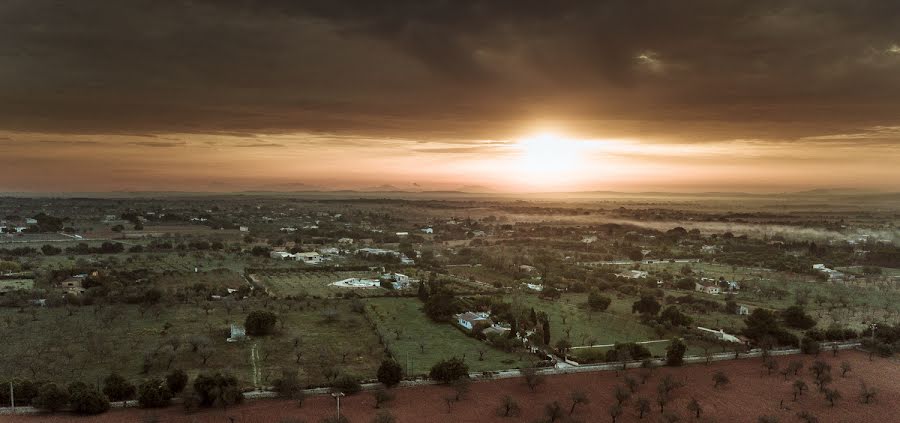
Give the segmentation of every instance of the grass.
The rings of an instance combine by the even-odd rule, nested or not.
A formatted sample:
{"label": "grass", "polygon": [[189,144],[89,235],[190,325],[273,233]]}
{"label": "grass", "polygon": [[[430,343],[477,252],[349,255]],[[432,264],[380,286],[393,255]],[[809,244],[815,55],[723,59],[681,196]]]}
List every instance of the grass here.
{"label": "grass", "polygon": [[34,279],[0,279],[0,292],[8,291],[32,289],[34,284]]}
{"label": "grass", "polygon": [[[396,360],[402,364],[409,374],[425,374],[436,363],[443,359],[455,357],[464,358],[471,371],[503,370],[519,367],[530,362],[530,355],[523,353],[506,353],[468,336],[450,324],[433,322],[421,310],[421,302],[416,298],[374,298],[366,300],[366,310]],[[483,359],[479,359],[480,351],[484,352]]]}
{"label": "grass", "polygon": [[[0,324],[8,334],[4,343],[0,344],[0,355],[7,358],[0,362],[0,380],[17,377],[66,383],[77,381],[93,383],[114,371],[136,382],[150,376],[164,375],[167,371],[165,360],[156,360],[146,374],[141,372],[145,354],[164,347],[169,339],[179,340],[171,368],[182,368],[193,376],[204,371],[222,370],[233,373],[244,386],[267,385],[285,369],[298,369],[304,384],[323,384],[327,379],[323,369],[330,367],[372,379],[381,360],[382,349],[375,334],[366,323],[363,316],[350,311],[348,302],[328,304],[313,301],[279,306],[277,313],[285,324],[277,326],[276,334],[236,343],[226,343],[229,322],[242,323],[249,311],[273,305],[244,301],[234,305],[229,311],[222,302],[213,302],[209,312],[192,304],[169,304],[158,308],[159,316],[152,309],[141,316],[138,306],[124,305],[106,306],[95,314],[92,307],[75,308],[70,316],[65,308],[31,308],[35,313],[0,308]],[[188,340],[196,335],[210,339],[212,352],[205,366],[199,354],[192,352]],[[259,349],[258,378],[254,374],[250,351],[255,343]],[[332,323],[323,323],[322,310],[327,308],[337,311],[337,319]],[[299,338],[300,363],[294,353],[294,338]]]}
{"label": "grass", "polygon": [[[587,301],[587,294],[564,294],[559,300],[553,301],[540,300],[537,296],[529,295],[520,297],[524,307],[532,307],[537,311],[544,311],[549,315],[551,331],[551,344],[568,337],[570,343],[575,346],[584,345],[613,344],[617,342],[630,342],[654,340],[658,338],[651,328],[639,322],[636,316],[631,314],[631,305],[637,298],[627,296],[615,297],[607,310],[603,312],[589,312],[585,305]],[[564,331],[570,328],[569,335]]]}
{"label": "grass", "polygon": [[270,295],[281,298],[289,296],[308,295],[320,298],[334,297],[340,294],[354,292],[362,296],[383,295],[389,292],[384,288],[359,288],[337,287],[330,284],[348,278],[376,278],[380,276],[377,272],[353,271],[333,271],[329,272],[315,271],[312,272],[276,273],[267,275],[263,274],[255,274],[251,276],[265,287]]}

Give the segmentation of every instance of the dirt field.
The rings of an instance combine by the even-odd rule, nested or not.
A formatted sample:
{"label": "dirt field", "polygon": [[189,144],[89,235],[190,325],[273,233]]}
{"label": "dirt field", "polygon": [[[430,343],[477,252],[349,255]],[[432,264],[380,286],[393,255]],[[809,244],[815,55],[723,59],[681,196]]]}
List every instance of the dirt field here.
{"label": "dirt field", "polygon": [[[806,410],[818,416],[820,422],[900,422],[896,412],[900,404],[900,365],[897,360],[877,359],[870,363],[864,353],[842,352],[837,358],[825,353],[821,357],[832,365],[833,385],[843,396],[832,409],[812,384],[812,379],[805,367],[800,376],[812,388],[796,402],[792,401],[792,377],[786,381],[779,375],[767,376],[759,358],[672,369],[668,368],[657,369],[647,382],[639,387],[635,397],[645,397],[651,401],[653,410],[641,421],[634,410],[635,396],[626,402],[620,422],[661,421],[659,410],[655,403],[657,382],[668,373],[687,384],[676,392],[665,410],[678,414],[683,422],[755,422],[760,415],[776,416],[782,422],[795,422],[797,411]],[[542,415],[545,404],[558,400],[567,414],[571,403],[569,396],[574,389],[584,389],[591,403],[577,406],[573,417],[584,422],[611,421],[607,411],[614,402],[612,388],[622,381],[621,373],[604,372],[551,377],[532,394],[520,378],[473,384],[464,401],[452,404],[449,414],[444,398],[450,394],[449,388],[438,386],[399,389],[389,408],[400,423],[437,422],[531,422]],[[328,396],[309,398],[301,409],[294,402],[270,400],[249,402],[236,408],[186,415],[177,407],[161,410],[136,410],[114,411],[98,417],[78,418],[67,416],[0,417],[0,422],[53,422],[72,421],[95,422],[143,422],[153,415],[161,422],[228,422],[230,417],[236,422],[317,422],[334,411],[334,401]],[[371,394],[363,393],[343,399],[341,408],[352,423],[370,422],[375,411]],[[496,417],[495,410],[503,396],[509,394],[522,406],[521,416],[513,418]],[[863,380],[879,391],[874,403],[866,405],[858,400],[859,383]],[[713,389],[711,375],[721,369],[732,379],[726,388]],[[695,397],[702,407],[701,419],[694,419],[685,407]],[[783,367],[789,360],[802,359],[807,368],[814,358],[807,356],[788,356],[779,359]],[[840,376],[841,360],[848,360],[854,369],[845,378]],[[779,409],[781,399],[789,410]]]}

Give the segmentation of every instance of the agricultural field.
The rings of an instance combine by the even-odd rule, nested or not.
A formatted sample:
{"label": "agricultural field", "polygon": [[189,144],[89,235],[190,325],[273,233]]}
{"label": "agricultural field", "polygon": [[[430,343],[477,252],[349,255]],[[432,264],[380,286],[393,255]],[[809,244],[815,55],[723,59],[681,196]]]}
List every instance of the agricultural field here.
{"label": "agricultural field", "polygon": [[34,279],[0,279],[0,293],[9,291],[24,290],[32,289],[34,285]]}
{"label": "agricultural field", "polygon": [[525,353],[506,353],[474,338],[468,336],[449,323],[436,323],[429,319],[421,310],[422,304],[417,298],[374,298],[366,300],[366,312],[394,357],[411,375],[426,374],[432,365],[441,360],[454,357],[464,358],[471,371],[481,371],[511,369],[526,365],[531,361],[532,355]]}
{"label": "agricultural field", "polygon": [[[147,309],[129,305],[110,305],[101,307],[31,308],[26,312],[8,308],[0,309],[0,323],[9,334],[15,329],[16,335],[0,345],[0,356],[20,359],[0,361],[0,379],[22,377],[34,380],[50,380],[66,383],[76,381],[94,381],[114,371],[137,382],[146,377],[165,374],[168,368],[181,368],[194,375],[203,371],[226,370],[235,374],[244,386],[265,386],[285,368],[298,369],[304,383],[321,384],[327,382],[321,370],[329,366],[364,377],[373,377],[381,358],[382,348],[361,314],[351,312],[348,304],[310,301],[282,304],[277,311],[279,322],[275,334],[234,343],[226,342],[230,323],[242,324],[249,311],[266,308],[272,304],[246,301],[220,301],[198,305],[184,304],[157,305]],[[156,352],[148,369],[143,369],[145,356]],[[257,360],[251,360],[252,348],[258,349]],[[195,352],[193,346],[195,341],[205,345]]]}
{"label": "agricultural field", "polygon": [[574,346],[608,344],[655,340],[660,338],[653,329],[639,322],[636,316],[631,313],[632,303],[638,299],[630,296],[612,297],[612,302],[607,310],[602,312],[590,312],[586,305],[587,301],[587,294],[563,294],[558,301],[543,300],[533,295],[521,295],[519,298],[523,307],[530,308],[547,313],[550,320],[551,334],[551,345],[560,340],[568,338],[570,343]]}
{"label": "agricultural field", "polygon": [[278,298],[282,298],[290,296],[311,296],[315,298],[329,298],[341,296],[351,292],[363,297],[374,296],[382,296],[391,292],[386,289],[379,287],[342,287],[331,285],[335,282],[350,278],[378,278],[381,274],[370,271],[311,271],[307,272],[291,272],[249,275],[253,280],[263,286],[269,295]]}

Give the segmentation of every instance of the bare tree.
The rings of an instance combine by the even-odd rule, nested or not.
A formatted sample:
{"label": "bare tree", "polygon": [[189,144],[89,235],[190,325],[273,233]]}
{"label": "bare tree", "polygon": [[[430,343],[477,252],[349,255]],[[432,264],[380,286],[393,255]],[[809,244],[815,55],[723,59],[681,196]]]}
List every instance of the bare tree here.
{"label": "bare tree", "polygon": [[614,396],[616,400],[618,405],[621,405],[629,399],[632,393],[627,389],[620,385],[616,385],[614,388]]}
{"label": "bare tree", "polygon": [[550,403],[545,406],[545,415],[549,423],[554,423],[558,420],[564,416],[563,410],[559,402],[555,401]]}
{"label": "bare tree", "polygon": [[651,405],[649,400],[642,397],[637,399],[635,406],[636,411],[639,413],[639,418],[642,419],[647,412],[648,414],[651,410]]}
{"label": "bare tree", "polygon": [[505,395],[500,406],[497,411],[497,414],[502,417],[513,417],[518,416],[521,410],[517,402],[509,395]]}
{"label": "bare tree", "polygon": [[611,405],[608,411],[612,419],[612,423],[616,423],[618,418],[622,415],[623,411],[623,409],[621,405],[617,404],[612,404],[614,405]]}
{"label": "bare tree", "polygon": [[805,390],[808,390],[807,384],[803,380],[797,379],[793,384],[793,391],[794,401],[798,400],[798,397],[802,395]]}
{"label": "bare tree", "polygon": [[841,370],[841,375],[842,377],[846,377],[846,373],[850,372],[851,370],[851,366],[849,362],[845,360],[843,361],[842,361],[840,366]]}
{"label": "bare tree", "polygon": [[841,395],[839,391],[835,389],[825,389],[824,392],[825,399],[829,401],[831,407],[833,407],[834,406],[836,401],[840,399],[841,399]]}
{"label": "bare tree", "polygon": [[639,382],[633,377],[627,374],[624,378],[626,385],[631,393],[635,393],[637,390],[639,386]]}
{"label": "bare tree", "polygon": [[576,406],[580,404],[588,404],[590,401],[585,392],[579,390],[575,390],[577,391],[572,392],[570,397],[571,397],[572,404],[570,410],[570,416],[574,413]]}
{"label": "bare tree", "polygon": [[541,374],[534,368],[520,368],[520,372],[523,376],[526,384],[533,393],[538,386],[545,382],[545,377]]}
{"label": "bare tree", "polygon": [[690,412],[694,413],[696,418],[699,419],[702,411],[702,407],[698,401],[694,398],[693,397],[689,403],[688,403],[686,407]]}
{"label": "bare tree", "polygon": [[713,378],[714,384],[714,388],[717,388],[725,386],[731,381],[724,372],[720,370],[714,373]]}
{"label": "bare tree", "polygon": [[864,404],[868,404],[874,399],[877,394],[877,389],[866,386],[868,385],[864,381],[860,381],[860,399]]}

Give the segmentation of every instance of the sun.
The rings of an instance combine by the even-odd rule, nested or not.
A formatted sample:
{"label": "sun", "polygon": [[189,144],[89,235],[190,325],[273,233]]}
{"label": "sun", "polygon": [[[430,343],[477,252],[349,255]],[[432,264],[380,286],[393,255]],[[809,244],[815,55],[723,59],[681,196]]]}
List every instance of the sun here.
{"label": "sun", "polygon": [[518,150],[516,166],[518,174],[523,177],[531,185],[542,187],[556,187],[575,181],[583,170],[585,147],[582,141],[571,139],[555,133],[543,132],[519,139],[514,145]]}

